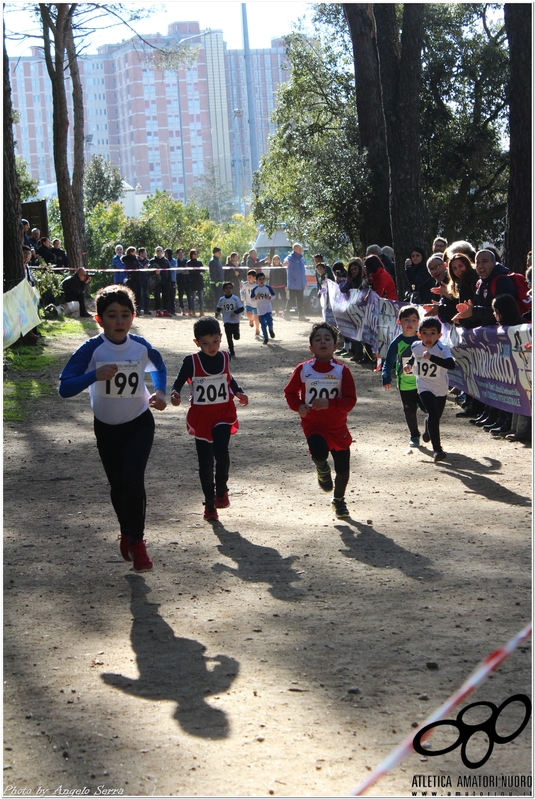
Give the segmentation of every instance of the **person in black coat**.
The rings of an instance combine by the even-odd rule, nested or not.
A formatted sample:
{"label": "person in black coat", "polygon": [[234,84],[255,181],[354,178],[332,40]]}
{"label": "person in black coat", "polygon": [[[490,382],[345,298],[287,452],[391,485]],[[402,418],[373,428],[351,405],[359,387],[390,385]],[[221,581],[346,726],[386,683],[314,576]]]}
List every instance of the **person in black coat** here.
{"label": "person in black coat", "polygon": [[92,315],[86,311],[85,304],[84,293],[86,285],[90,282],[91,277],[87,275],[86,271],[84,267],[80,267],[73,275],[64,279],[61,285],[65,295],[65,302],[75,301],[79,303],[80,309],[80,317],[89,317]]}

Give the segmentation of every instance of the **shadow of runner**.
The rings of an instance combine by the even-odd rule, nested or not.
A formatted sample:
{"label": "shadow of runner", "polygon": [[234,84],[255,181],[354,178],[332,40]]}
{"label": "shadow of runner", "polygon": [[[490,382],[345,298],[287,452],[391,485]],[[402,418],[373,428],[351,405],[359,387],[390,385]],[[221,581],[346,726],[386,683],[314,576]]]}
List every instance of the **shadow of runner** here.
{"label": "shadow of runner", "polygon": [[[211,658],[204,655],[206,647],[192,639],[176,637],[170,625],[162,619],[158,612],[160,604],[147,602],[147,595],[151,590],[142,576],[131,574],[125,576],[131,591],[131,609],[133,617],[131,639],[140,675],[138,679],[131,679],[119,674],[105,673],[101,675],[104,682],[135,697],[153,700],[170,700],[178,703],[174,717],[185,732],[208,739],[218,739],[227,737],[229,730],[228,718],[224,712],[207,704],[204,696],[226,692],[239,670],[239,663],[235,659],[221,655]],[[215,663],[213,670],[208,668],[209,663]]]}
{"label": "shadow of runner", "polygon": [[[452,453],[448,461],[442,461],[439,466],[443,468],[445,474],[459,479],[468,489],[467,493],[477,494],[490,500],[523,507],[528,507],[532,504],[530,498],[517,493],[501,485],[499,481],[500,475],[498,471],[502,465],[501,461],[484,456],[481,461],[462,454]],[[495,475],[496,480],[486,475]]]}
{"label": "shadow of runner", "polygon": [[358,534],[349,527],[338,525],[334,525],[340,532],[342,541],[348,550],[338,550],[347,557],[353,558],[376,568],[396,568],[413,579],[435,580],[440,578],[440,573],[431,567],[432,561],[427,557],[410,552],[397,544],[391,539],[376,531],[371,527],[351,520],[351,525],[357,528]]}
{"label": "shadow of runner", "polygon": [[270,584],[269,592],[274,598],[286,601],[301,599],[306,595],[302,592],[294,588],[291,583],[302,579],[291,566],[298,556],[293,555],[283,559],[276,549],[253,544],[237,532],[227,531],[220,523],[214,525],[214,532],[222,543],[217,547],[220,553],[236,562],[238,568],[233,568],[225,564],[217,563],[212,566],[213,571],[220,574],[225,571],[246,582]]}

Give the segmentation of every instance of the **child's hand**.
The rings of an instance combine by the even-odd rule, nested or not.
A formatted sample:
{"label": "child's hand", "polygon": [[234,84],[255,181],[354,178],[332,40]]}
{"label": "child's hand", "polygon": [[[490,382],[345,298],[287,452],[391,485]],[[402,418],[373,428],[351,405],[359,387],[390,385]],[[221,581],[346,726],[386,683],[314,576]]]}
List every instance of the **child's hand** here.
{"label": "child's hand", "polygon": [[244,407],[248,405],[248,397],[246,394],[242,393],[236,395],[239,403]]}
{"label": "child's hand", "polygon": [[179,393],[173,390],[171,394],[171,402],[173,406],[179,406],[181,403],[181,398]]}
{"label": "child's hand", "polygon": [[312,409],[316,410],[327,409],[329,406],[329,400],[326,398],[318,398],[314,400],[313,400],[311,404]]}
{"label": "child's hand", "polygon": [[403,369],[404,373],[408,375],[411,374],[412,374],[412,366],[408,364]]}
{"label": "child's hand", "polygon": [[423,356],[424,359],[430,359],[431,355],[430,354],[428,350],[424,351]]}
{"label": "child's hand", "polygon": [[384,384],[383,387],[386,390],[390,390],[391,388],[391,383],[386,383],[388,384]]}
{"label": "child's hand", "polygon": [[310,410],[309,406],[305,405],[307,404],[303,404],[299,406],[298,411],[299,414],[301,418],[305,418],[309,412]]}
{"label": "child's hand", "polygon": [[96,377],[97,381],[104,381],[111,380],[115,375],[118,371],[118,366],[115,364],[104,364],[96,369]]}
{"label": "child's hand", "polygon": [[163,411],[167,407],[167,403],[165,398],[165,394],[162,390],[157,390],[149,397],[149,407],[155,408],[157,410]]}

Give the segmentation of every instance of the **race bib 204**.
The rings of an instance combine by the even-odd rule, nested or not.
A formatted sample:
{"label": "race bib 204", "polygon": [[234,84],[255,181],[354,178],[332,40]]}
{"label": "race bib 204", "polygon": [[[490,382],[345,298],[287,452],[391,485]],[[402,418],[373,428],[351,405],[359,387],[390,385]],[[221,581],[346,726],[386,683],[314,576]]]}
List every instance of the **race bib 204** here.
{"label": "race bib 204", "polygon": [[226,373],[219,375],[210,375],[202,377],[194,377],[192,381],[192,402],[196,405],[205,405],[222,404],[228,402],[229,398],[229,388]]}

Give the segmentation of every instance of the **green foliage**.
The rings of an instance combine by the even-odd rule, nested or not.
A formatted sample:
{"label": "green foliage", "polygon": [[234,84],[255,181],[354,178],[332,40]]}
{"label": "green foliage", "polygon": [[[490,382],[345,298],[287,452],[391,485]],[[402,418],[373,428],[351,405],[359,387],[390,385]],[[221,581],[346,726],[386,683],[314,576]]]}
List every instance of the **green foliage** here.
{"label": "green foliage", "polygon": [[53,198],[47,201],[47,211],[49,227],[49,233],[50,239],[58,238],[63,242],[64,240],[60,212],[59,202],[57,198]]}
{"label": "green foliage", "polygon": [[88,265],[90,269],[103,268],[110,268],[116,244],[120,243],[119,234],[126,221],[123,205],[114,202],[107,206],[103,203],[99,203],[86,213],[86,240],[88,252]]}
{"label": "green foliage", "polygon": [[351,60],[345,52],[341,52],[336,38],[321,31],[313,41],[299,34],[286,37],[287,54],[291,65],[291,79],[279,89],[277,108],[272,117],[278,126],[277,131],[270,139],[268,151],[263,157],[253,187],[253,211],[255,220],[264,224],[270,233],[281,223],[285,222],[290,238],[305,239],[311,248],[338,255],[349,254],[358,250],[361,219],[359,206],[368,189],[363,157],[360,151]]}
{"label": "green foliage", "polygon": [[32,199],[37,194],[39,182],[38,179],[34,179],[30,174],[26,160],[20,156],[16,156],[15,161],[16,174],[22,202]]}
{"label": "green foliage", "polygon": [[253,247],[258,234],[258,228],[253,218],[252,214],[245,216],[241,214],[234,214],[230,222],[225,225],[221,226],[217,236],[212,239],[211,244],[211,249],[216,246],[220,246],[225,262],[228,255],[232,252],[238,252],[241,260],[242,254]]}
{"label": "green foliage", "polygon": [[499,243],[504,233],[508,177],[508,153],[505,148],[507,120],[507,91],[509,63],[502,7],[485,4],[433,4],[425,4],[425,33],[423,55],[423,85],[421,111],[422,186],[430,240],[438,232],[444,233],[449,240],[462,239],[478,242],[488,240]]}
{"label": "green foliage", "polygon": [[123,193],[122,178],[119,169],[108,160],[101,155],[93,155],[85,170],[84,181],[84,199],[86,211],[93,209],[97,204],[102,203],[106,204],[119,200]]}
{"label": "green foliage", "polygon": [[[173,251],[182,246],[187,254],[194,248],[198,250],[200,260],[207,264],[210,259],[214,245],[222,248],[224,258],[232,251],[242,252],[252,247],[257,235],[257,227],[251,215],[245,217],[237,213],[226,223],[218,224],[210,217],[208,211],[192,200],[185,205],[167,192],[158,191],[145,200],[139,218],[126,218],[123,207],[118,203],[112,203],[107,207],[101,202],[86,214],[86,236],[88,251],[88,265],[90,269],[110,269],[116,244],[121,244],[126,252],[127,246],[145,247],[149,258],[153,256],[156,246],[170,247]],[[96,274],[91,280],[91,292],[112,281],[112,274]]]}
{"label": "green foliage", "polygon": [[65,275],[53,272],[40,270],[33,270],[32,275],[35,282],[38,293],[42,296],[46,290],[50,289],[55,297],[57,297],[62,294],[61,283]]}
{"label": "green foliage", "polygon": [[[425,36],[422,60],[423,73],[420,123],[423,197],[429,246],[437,233],[443,233],[451,240],[462,238],[479,242],[486,240],[499,241],[504,229],[508,174],[508,154],[505,150],[507,110],[508,57],[502,6],[471,3],[426,3],[425,8]],[[269,232],[285,221],[290,237],[304,238],[312,249],[319,249],[331,255],[346,255],[358,249],[364,208],[370,200],[369,177],[359,145],[351,40],[341,4],[327,3],[315,5],[314,38],[296,34],[285,38],[291,70],[291,80],[279,89],[277,107],[273,117],[278,126],[254,180],[253,212],[256,221],[264,224]]]}
{"label": "green foliage", "polygon": [[191,190],[191,198],[195,200],[201,207],[207,209],[211,219],[220,224],[230,221],[237,209],[233,194],[232,189],[222,183],[220,179],[219,172],[213,162],[206,165],[204,174],[200,176],[200,183]]}

